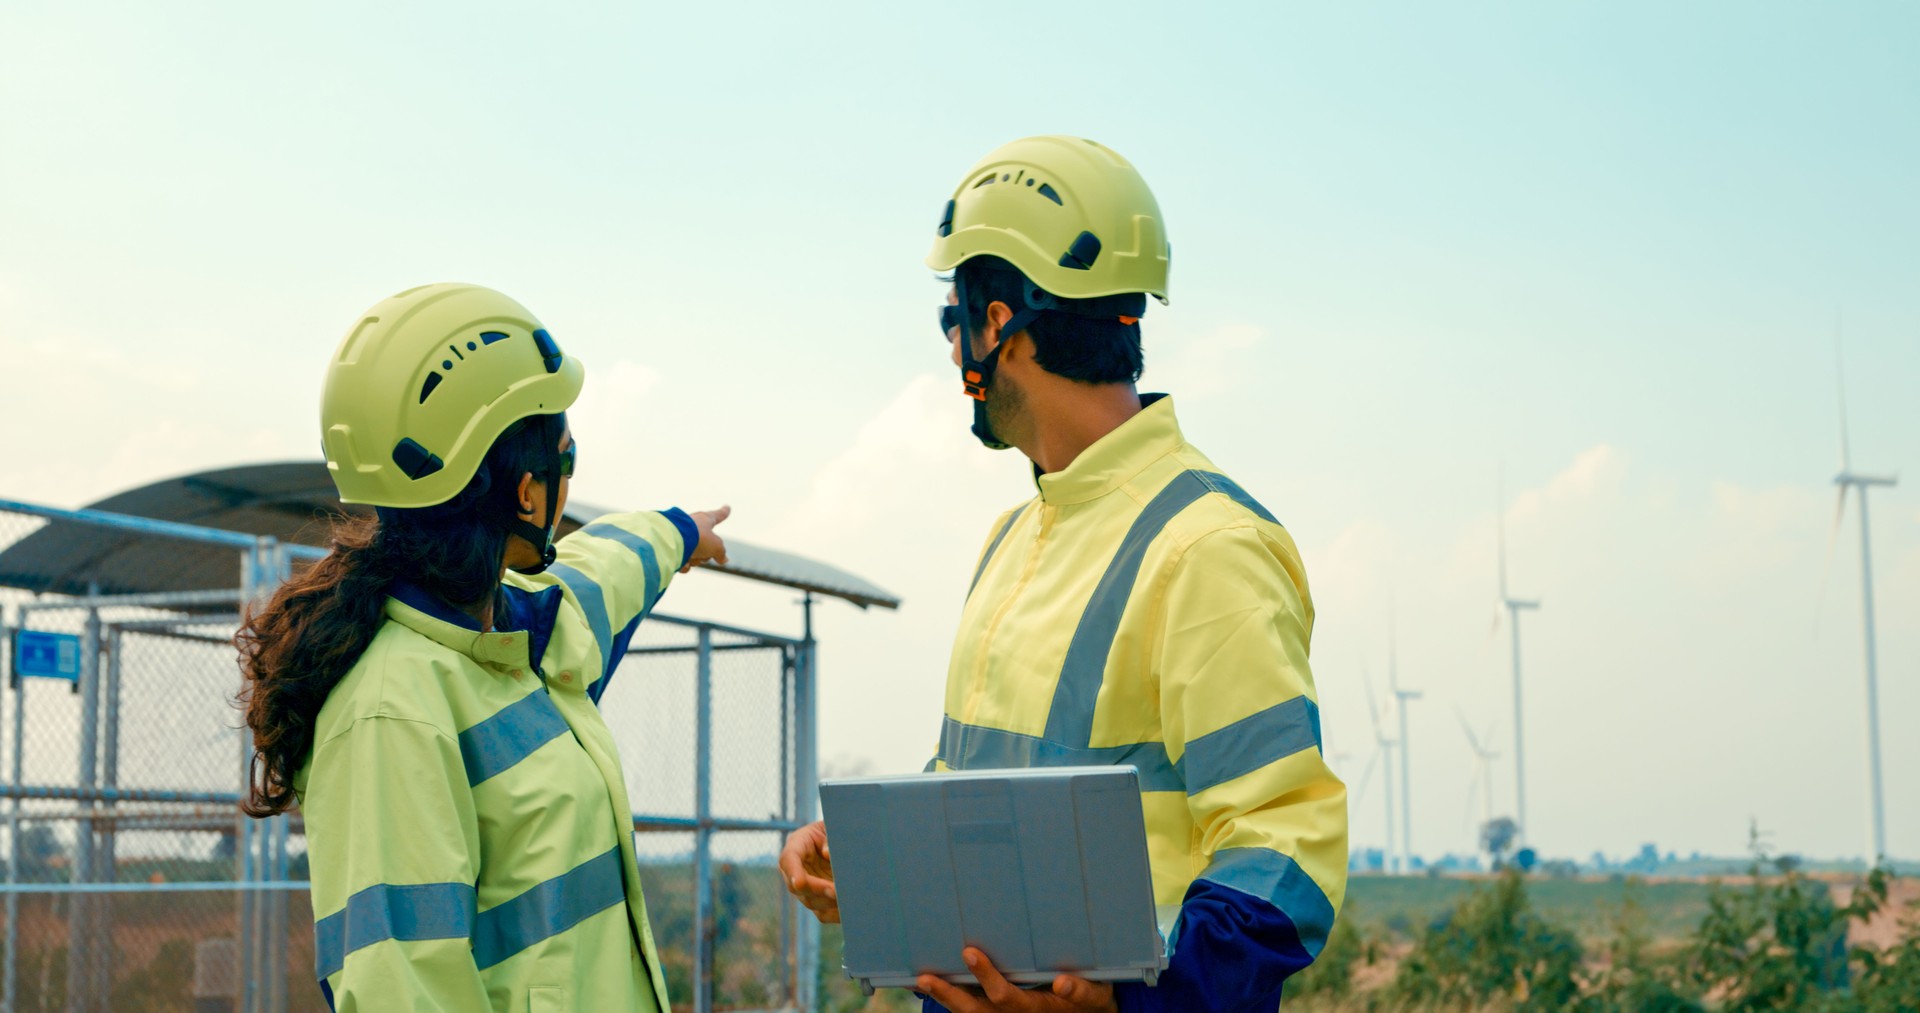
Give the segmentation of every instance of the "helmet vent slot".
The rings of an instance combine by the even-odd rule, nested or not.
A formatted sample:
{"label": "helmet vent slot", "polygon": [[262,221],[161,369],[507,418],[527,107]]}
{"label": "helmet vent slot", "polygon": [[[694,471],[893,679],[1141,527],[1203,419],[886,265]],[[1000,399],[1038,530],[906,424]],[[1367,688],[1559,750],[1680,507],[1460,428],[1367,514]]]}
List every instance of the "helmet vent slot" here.
{"label": "helmet vent slot", "polygon": [[1052,201],[1057,205],[1064,206],[1063,200],[1053,188],[1048,184],[1043,183],[1037,188],[1040,195]]}
{"label": "helmet vent slot", "polygon": [[490,345],[499,341],[507,339],[509,335],[503,332],[491,331],[483,332],[480,336],[485,345]]}
{"label": "helmet vent slot", "polygon": [[423,383],[419,396],[419,403],[423,404],[443,380],[442,374],[438,372],[430,372]]}
{"label": "helmet vent slot", "polygon": [[994,174],[989,174],[975,183],[974,188],[978,188],[987,185],[995,183],[999,177]]}
{"label": "helmet vent slot", "polygon": [[532,332],[532,336],[541,355],[546,372],[550,374],[558,371],[563,363],[564,357],[551,335],[544,329],[537,329]]}

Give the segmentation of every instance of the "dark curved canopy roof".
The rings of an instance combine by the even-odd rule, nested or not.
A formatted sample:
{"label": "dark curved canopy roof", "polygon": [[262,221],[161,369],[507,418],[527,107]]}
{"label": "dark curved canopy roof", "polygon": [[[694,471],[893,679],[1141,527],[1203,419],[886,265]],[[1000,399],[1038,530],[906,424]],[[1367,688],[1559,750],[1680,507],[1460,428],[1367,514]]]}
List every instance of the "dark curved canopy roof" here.
{"label": "dark curved canopy roof", "polygon": [[[225,590],[239,586],[241,554],[236,546],[191,541],[150,533],[108,528],[71,519],[56,519],[0,551],[0,585],[41,593],[85,595],[91,586],[106,594]],[[290,544],[323,547],[330,522],[348,512],[370,512],[370,508],[340,504],[323,461],[300,461],[229,467],[165,480],[102,499],[84,509],[276,538]],[[728,539],[730,564],[715,569],[741,577],[835,597],[860,606],[898,607],[900,599],[870,582],[825,563]],[[570,503],[560,530],[563,535],[610,511]]]}

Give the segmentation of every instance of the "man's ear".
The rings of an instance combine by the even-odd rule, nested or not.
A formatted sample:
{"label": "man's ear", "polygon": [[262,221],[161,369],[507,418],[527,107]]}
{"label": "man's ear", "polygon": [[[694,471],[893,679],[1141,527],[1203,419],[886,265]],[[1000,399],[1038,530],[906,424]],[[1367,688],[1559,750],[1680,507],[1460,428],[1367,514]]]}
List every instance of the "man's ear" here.
{"label": "man's ear", "polygon": [[521,519],[531,521],[534,513],[534,498],[532,490],[535,483],[535,479],[531,471],[523,474],[516,487],[517,505]]}
{"label": "man's ear", "polygon": [[1013,312],[1005,302],[995,301],[989,304],[986,311],[986,317],[980,337],[983,345],[983,354],[989,354],[1007,337],[1001,331],[1013,317]]}

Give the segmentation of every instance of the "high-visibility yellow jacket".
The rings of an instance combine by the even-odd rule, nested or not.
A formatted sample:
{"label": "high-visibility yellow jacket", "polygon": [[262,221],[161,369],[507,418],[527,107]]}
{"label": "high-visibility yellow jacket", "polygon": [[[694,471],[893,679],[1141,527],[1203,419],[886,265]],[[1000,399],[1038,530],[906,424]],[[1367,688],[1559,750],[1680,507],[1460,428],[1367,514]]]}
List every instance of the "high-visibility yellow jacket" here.
{"label": "high-visibility yellow jacket", "polygon": [[386,622],[319,712],[311,758],[296,780],[305,820],[311,870],[317,976],[336,1011],[552,1012],[613,1010],[665,1011],[668,997],[648,922],[634,851],[632,814],[616,748],[596,705],[633,632],[698,540],[688,515],[675,511],[608,516],[557,543],[558,561],[541,576],[506,578],[492,633],[415,586],[398,584],[385,606]]}
{"label": "high-visibility yellow jacket", "polygon": [[1272,515],[1182,438],[1170,398],[1147,394],[1143,411],[1081,453],[1064,471],[1038,476],[1039,496],[1000,518],[979,561],[952,652],[939,750],[931,769],[1130,764],[1139,770],[1155,894],[1171,959],[1157,989],[1126,985],[1117,992],[1122,1009],[1274,1010],[1283,978],[1311,962],[1324,943],[1345,892],[1347,857],[1346,790],[1322,758],[1318,708],[1307,656],[1313,613],[1304,571],[1291,537]]}

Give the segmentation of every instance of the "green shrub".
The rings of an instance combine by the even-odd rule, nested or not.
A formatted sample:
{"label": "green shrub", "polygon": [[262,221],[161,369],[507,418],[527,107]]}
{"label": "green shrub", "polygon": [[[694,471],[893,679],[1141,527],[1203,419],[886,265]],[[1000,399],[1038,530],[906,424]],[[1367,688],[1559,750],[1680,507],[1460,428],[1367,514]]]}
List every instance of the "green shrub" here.
{"label": "green shrub", "polygon": [[1719,997],[1719,1008],[1729,1011],[1847,1009],[1834,1001],[1850,982],[1849,956],[1846,943],[1849,921],[1871,915],[1885,894],[1884,870],[1875,870],[1847,907],[1836,906],[1825,883],[1809,879],[1794,863],[1770,860],[1759,847],[1757,833],[1750,885],[1735,889],[1716,883],[1709,896],[1709,909],[1688,945],[1687,974],[1696,989]]}
{"label": "green shrub", "polygon": [[1920,1001],[1920,916],[1909,922],[1909,931],[1899,944],[1882,952],[1864,947],[1856,948],[1852,957],[1859,970],[1851,998],[1862,1013],[1910,1013]]}
{"label": "green shrub", "polygon": [[1580,990],[1577,975],[1583,954],[1579,942],[1570,932],[1547,923],[1530,909],[1522,875],[1509,869],[1489,889],[1475,891],[1418,936],[1413,950],[1402,960],[1385,999],[1412,1006],[1501,1004],[1516,1010],[1564,1010],[1576,1004]]}
{"label": "green shrub", "polygon": [[1311,997],[1331,1000],[1344,999],[1352,993],[1352,974],[1355,963],[1360,960],[1368,945],[1354,915],[1353,903],[1349,898],[1335,922],[1326,944],[1312,965],[1288,979],[1284,988],[1284,997],[1288,1000],[1303,999]]}
{"label": "green shrub", "polygon": [[1588,984],[1580,1007],[1586,1013],[1696,1013],[1704,1007],[1683,989],[1676,961],[1662,959],[1653,954],[1645,909],[1638,898],[1644,883],[1635,877],[1625,881],[1625,896],[1613,922],[1614,935],[1607,945],[1607,965]]}

